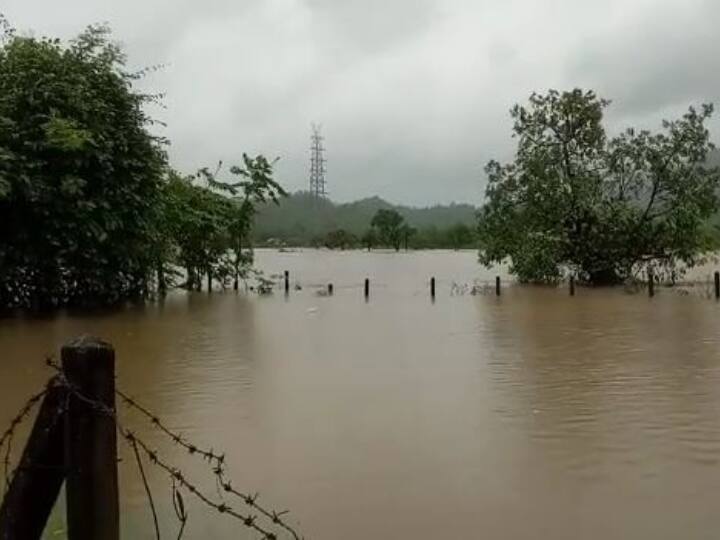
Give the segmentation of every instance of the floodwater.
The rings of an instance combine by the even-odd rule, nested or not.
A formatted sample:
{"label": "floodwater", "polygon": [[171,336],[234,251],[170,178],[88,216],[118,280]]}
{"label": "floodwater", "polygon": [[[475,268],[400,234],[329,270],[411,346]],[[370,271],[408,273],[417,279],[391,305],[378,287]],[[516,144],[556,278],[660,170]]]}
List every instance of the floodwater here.
{"label": "floodwater", "polygon": [[[474,252],[350,253],[258,251],[258,265],[269,274],[287,270],[302,289],[260,297],[250,293],[173,293],[165,303],[100,315],[0,321],[0,428],[4,426],[26,396],[50,375],[42,359],[74,335],[88,332],[114,343],[117,352],[118,384],[192,441],[225,451],[233,485],[262,495],[260,500],[279,510],[290,509],[287,520],[311,540],[412,539],[707,539],[720,536],[720,306],[714,300],[660,288],[655,298],[618,290],[579,289],[572,299],[564,288],[521,287],[504,281],[503,295],[469,293],[465,285],[477,280],[494,280],[495,273],[478,266]],[[152,521],[134,460],[123,443],[120,466],[124,538],[153,538]],[[141,417],[120,407],[122,423],[136,431],[215,499],[219,493],[204,464],[153,430]],[[206,510],[186,493],[189,517],[185,538],[258,538],[237,528],[233,519]],[[171,508],[169,483],[157,468],[146,463],[165,538],[174,538],[177,525]],[[437,277],[437,299],[432,303],[427,289],[430,275]],[[335,295],[327,298],[316,292],[332,281]],[[362,280],[371,278],[370,300],[363,300]],[[50,526],[62,530],[60,517]]]}

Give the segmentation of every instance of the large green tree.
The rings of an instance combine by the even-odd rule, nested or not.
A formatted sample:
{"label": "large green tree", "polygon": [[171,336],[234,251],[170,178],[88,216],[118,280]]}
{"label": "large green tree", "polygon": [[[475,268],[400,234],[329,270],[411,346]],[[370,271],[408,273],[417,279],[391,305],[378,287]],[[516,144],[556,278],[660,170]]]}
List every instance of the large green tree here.
{"label": "large green tree", "polygon": [[125,71],[122,51],[110,40],[107,27],[91,27],[67,45],[50,38],[18,37],[5,28],[0,50],[0,307],[46,307],[64,305],[107,304],[143,294],[153,267],[152,245],[153,211],[161,195],[161,179],[165,163],[162,141],[147,130],[151,121],[142,108],[151,97],[133,90],[132,84],[136,76]]}
{"label": "large green tree", "polygon": [[571,271],[584,281],[595,284],[610,284],[622,281],[648,264],[671,269],[680,263],[692,266],[710,245],[705,222],[717,209],[718,170],[704,166],[708,153],[713,148],[705,123],[712,113],[712,106],[704,104],[700,110],[691,108],[681,119],[663,122],[663,130],[658,133],[629,129],[615,138],[608,138],[603,125],[603,113],[609,103],[592,92],[576,89],[566,92],[549,91],[546,95],[533,94],[526,106],[516,105],[511,112],[518,144],[515,161],[504,165],[492,160],[486,167],[488,182],[485,205],[480,214],[478,232],[481,262],[488,265],[509,259],[514,273],[523,281],[552,282]]}

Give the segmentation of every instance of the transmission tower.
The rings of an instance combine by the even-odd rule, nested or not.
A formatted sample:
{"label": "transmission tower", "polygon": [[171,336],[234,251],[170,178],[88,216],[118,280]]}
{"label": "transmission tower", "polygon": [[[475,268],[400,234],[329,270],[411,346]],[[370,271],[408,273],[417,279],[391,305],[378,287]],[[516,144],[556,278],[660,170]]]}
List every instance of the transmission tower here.
{"label": "transmission tower", "polygon": [[327,196],[325,176],[325,164],[323,140],[321,133],[321,125],[312,124],[311,147],[310,173],[309,182],[309,187],[310,191],[315,197],[319,198]]}

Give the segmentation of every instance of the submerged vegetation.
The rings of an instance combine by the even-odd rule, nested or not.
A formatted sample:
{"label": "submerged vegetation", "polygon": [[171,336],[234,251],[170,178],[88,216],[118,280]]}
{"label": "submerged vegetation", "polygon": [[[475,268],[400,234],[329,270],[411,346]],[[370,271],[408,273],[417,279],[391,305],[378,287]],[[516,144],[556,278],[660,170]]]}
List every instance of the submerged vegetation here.
{"label": "submerged vegetation", "polygon": [[172,169],[165,150],[168,141],[152,132],[156,123],[145,111],[146,104],[159,102],[162,96],[137,92],[133,84],[148,71],[128,72],[123,52],[105,26],[92,26],[67,44],[56,39],[19,36],[0,18],[0,309],[42,309],[66,306],[108,305],[159,293],[176,286],[197,290],[217,284],[238,289],[240,282],[254,275],[252,245],[309,245],[333,248],[480,248],[480,261],[487,265],[510,259],[512,271],[524,282],[554,282],[569,273],[590,284],[618,284],[649,265],[674,272],[678,265],[693,266],[714,244],[711,218],[717,215],[720,173],[706,161],[713,148],[705,123],[714,111],[710,105],[690,109],[681,119],[664,122],[662,133],[630,130],[609,139],[603,125],[603,113],[609,102],[585,90],[533,94],[527,106],[516,105],[511,112],[518,144],[515,161],[504,165],[494,161],[487,164],[487,203],[478,213],[474,206],[464,204],[418,209],[391,205],[378,197],[341,205],[303,192],[288,196],[274,178],[272,160],[244,155],[240,164],[184,174]]}
{"label": "submerged vegetation", "polygon": [[518,144],[515,161],[504,165],[492,160],[486,167],[488,177],[487,202],[479,217],[480,261],[488,265],[510,258],[512,272],[525,282],[555,282],[566,272],[578,276],[583,281],[598,285],[620,283],[649,265],[672,272],[680,265],[692,266],[714,245],[708,222],[718,209],[719,170],[706,164],[713,147],[705,124],[713,112],[712,105],[703,105],[700,110],[692,108],[680,119],[664,122],[661,133],[630,129],[613,139],[606,136],[602,115],[609,103],[592,92],[577,89],[567,92],[551,91],[545,95],[533,94],[527,106],[516,105],[511,112]]}
{"label": "submerged vegetation", "polygon": [[167,161],[164,139],[151,133],[153,121],[144,111],[144,105],[161,97],[135,92],[132,84],[143,74],[127,72],[122,51],[111,39],[107,27],[93,25],[67,45],[56,39],[17,36],[3,18],[0,51],[0,302],[1,309],[25,308],[40,309],[68,306],[106,305],[144,296],[176,284],[182,267],[186,286],[199,289],[201,276],[225,284],[245,277],[252,261],[248,243],[257,204],[275,201],[286,193],[273,179],[272,163],[262,157],[243,156],[242,164],[228,169],[235,181],[226,183],[219,181],[220,166],[213,174],[204,168],[197,175],[183,176],[172,170]]}

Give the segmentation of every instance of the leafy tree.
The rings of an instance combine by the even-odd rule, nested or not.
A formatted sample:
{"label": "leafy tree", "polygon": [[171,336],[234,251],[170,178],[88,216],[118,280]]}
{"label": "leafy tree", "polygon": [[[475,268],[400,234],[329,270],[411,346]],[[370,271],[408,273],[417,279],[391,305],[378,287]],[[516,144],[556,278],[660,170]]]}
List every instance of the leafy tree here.
{"label": "leafy tree", "polygon": [[404,231],[404,219],[396,210],[388,209],[379,209],[372,219],[371,226],[377,230],[380,241],[386,245],[394,247],[396,251],[399,251]]}
{"label": "leafy tree", "polygon": [[367,229],[363,235],[361,239],[362,243],[366,248],[369,252],[378,242],[378,238],[375,229],[371,227],[371,228]]}
{"label": "leafy tree", "polygon": [[109,30],[103,26],[92,26],[67,45],[55,39],[20,37],[5,29],[0,45],[0,234],[0,307],[49,307],[63,305],[107,304],[143,295],[156,262],[151,250],[155,206],[161,196],[161,179],[166,160],[161,140],[148,132],[149,119],[142,106],[154,97],[135,92],[131,84],[138,77],[125,71],[123,53],[109,38]]}
{"label": "leafy tree", "polygon": [[336,229],[327,234],[323,243],[328,249],[340,249],[342,250],[353,247],[357,244],[357,239],[354,234],[349,233],[343,229]]}
{"label": "leafy tree", "polygon": [[410,238],[417,234],[417,228],[411,227],[407,224],[403,223],[400,228],[400,235],[403,240],[405,252],[409,249],[409,242]]}
{"label": "leafy tree", "polygon": [[596,96],[594,92],[576,89],[565,93],[551,91],[544,95],[533,94],[527,106],[517,105],[511,110],[518,147],[515,161],[504,166],[492,160],[486,167],[488,177],[487,202],[480,215],[478,231],[481,263],[490,264],[509,258],[514,272],[524,281],[552,282],[560,278],[565,270],[573,272],[581,279],[593,284],[612,284],[628,278],[644,265],[651,264],[673,267],[680,262],[692,266],[710,245],[705,222],[717,209],[718,170],[706,168],[704,164],[709,151],[713,148],[704,122],[712,115],[712,106],[706,104],[698,111],[692,107],[680,120],[664,121],[661,134],[629,129],[617,137],[609,140],[602,125],[603,113],[609,102]]}
{"label": "leafy tree", "polygon": [[252,253],[245,256],[243,249],[249,242],[249,234],[254,223],[258,205],[271,202],[277,205],[281,197],[287,196],[286,192],[273,178],[273,163],[268,161],[264,156],[251,157],[243,153],[243,166],[234,165],[230,167],[231,175],[242,178],[238,181],[225,183],[216,179],[222,163],[214,174],[203,168],[199,174],[207,180],[209,187],[231,196],[230,213],[228,226],[229,246],[234,255],[232,266],[234,285],[234,289],[238,290],[238,283],[243,265],[249,266],[252,262]]}
{"label": "leafy tree", "polygon": [[226,255],[229,244],[229,225],[232,212],[230,200],[206,187],[196,185],[192,176],[183,177],[174,172],[169,175],[166,191],[165,219],[172,234],[172,240],[177,249],[177,262],[186,269],[187,280],[185,285],[189,289],[201,290],[202,284],[202,275],[207,276],[208,290],[211,289],[213,276],[219,277],[228,274],[228,261]]}
{"label": "leafy tree", "polygon": [[448,243],[454,250],[458,250],[464,247],[466,247],[472,244],[474,240],[474,235],[472,229],[464,223],[458,223],[448,229],[446,234]]}

